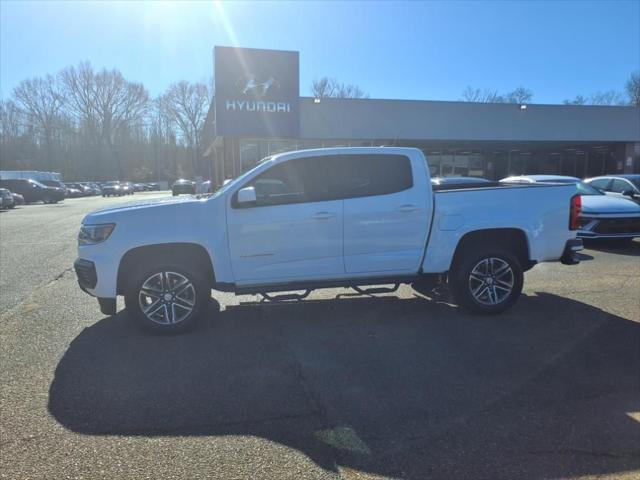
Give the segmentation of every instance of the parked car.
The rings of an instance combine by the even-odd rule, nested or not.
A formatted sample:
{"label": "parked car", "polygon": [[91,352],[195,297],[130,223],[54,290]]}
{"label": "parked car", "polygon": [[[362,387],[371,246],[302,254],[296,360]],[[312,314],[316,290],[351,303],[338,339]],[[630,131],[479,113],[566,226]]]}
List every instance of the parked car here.
{"label": "parked car", "polygon": [[578,263],[575,252],[582,248],[582,241],[576,238],[580,199],[575,185],[510,185],[488,182],[486,187],[433,191],[425,158],[419,148],[327,148],[274,155],[209,196],[163,199],[100,210],[84,217],[78,238],[78,258],[74,264],[81,289],[97,298],[104,314],[116,313],[116,295],[124,295],[128,314],[147,328],[172,334],[192,326],[209,301],[211,288],[243,294],[258,293],[272,299],[301,298],[305,295],[268,297],[270,293],[331,287],[358,287],[360,292],[377,293],[390,290],[359,288],[365,285],[410,283],[420,290],[446,282],[460,304],[475,312],[488,314],[502,312],[517,301],[523,286],[523,272],[540,262],[560,261],[566,264]]}
{"label": "parked car", "polygon": [[66,187],[66,197],[69,198],[76,198],[85,196],[84,190],[80,190],[76,188],[70,187]]}
{"label": "parked car", "polygon": [[120,184],[122,191],[124,195],[133,195],[135,191],[132,183],[130,182],[121,182]]}
{"label": "parked car", "polygon": [[133,183],[132,186],[135,192],[141,192],[145,190],[144,184],[140,183]]}
{"label": "parked car", "polygon": [[206,180],[208,181],[204,181],[202,185],[202,192],[205,193],[213,193],[213,184],[211,180]]}
{"label": "parked car", "polygon": [[59,188],[66,190],[66,185],[62,182],[58,180],[44,179],[46,180],[37,180],[41,183],[47,186]]}
{"label": "parked car", "polygon": [[172,195],[175,196],[182,194],[196,194],[196,183],[193,181],[185,179],[178,179],[172,186]]}
{"label": "parked car", "polygon": [[110,181],[102,184],[101,187],[103,197],[114,196],[123,196],[125,193],[120,184],[120,182],[116,181]]}
{"label": "parked car", "polygon": [[81,192],[81,196],[89,196],[93,195],[93,191],[90,187],[85,185],[80,182],[66,182],[65,185],[68,188],[72,188]]}
{"label": "parked car", "polygon": [[582,211],[580,217],[580,228],[577,236],[584,239],[601,239],[616,240],[620,243],[631,241],[634,237],[640,237],[640,206],[629,199],[611,197],[606,195],[592,185],[584,182],[575,177],[547,175],[530,175],[504,178],[501,182],[514,183],[536,183],[540,182],[551,183],[572,184],[576,185],[581,196],[582,204]]}
{"label": "parked car", "polygon": [[92,195],[101,195],[102,193],[101,189],[99,185],[93,182],[80,182],[84,187],[89,189],[89,194]]}
{"label": "parked car", "polygon": [[0,198],[2,199],[2,203],[0,207],[2,209],[7,209],[14,208],[15,204],[15,202],[11,192],[8,189],[4,188],[0,188]]}
{"label": "parked car", "polygon": [[620,175],[612,175],[602,176],[585,179],[584,181],[602,191],[607,195],[622,198],[628,198],[640,203],[640,174],[622,174]]}
{"label": "parked car", "polygon": [[14,205],[23,205],[25,204],[25,200],[23,196],[20,194],[13,192],[11,192],[11,194],[14,200]]}
{"label": "parked car", "polygon": [[0,181],[0,187],[7,188],[13,192],[21,194],[27,203],[42,201],[45,203],[57,203],[65,198],[65,194],[63,188],[51,187],[47,186],[37,181],[30,179],[4,179]]}

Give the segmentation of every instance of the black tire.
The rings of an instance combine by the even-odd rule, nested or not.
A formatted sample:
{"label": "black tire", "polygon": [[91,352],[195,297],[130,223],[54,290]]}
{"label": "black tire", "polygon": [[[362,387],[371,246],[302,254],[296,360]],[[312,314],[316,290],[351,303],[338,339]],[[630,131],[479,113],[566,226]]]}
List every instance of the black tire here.
{"label": "black tire", "polygon": [[[142,327],[152,332],[166,334],[178,334],[192,329],[206,310],[211,298],[211,290],[208,282],[197,268],[170,262],[160,265],[143,267],[132,275],[125,289],[125,303],[128,314]],[[155,316],[155,321],[146,315],[141,308],[141,301],[156,302],[153,298],[140,293],[145,283],[155,276],[164,274],[162,282],[166,282],[167,276],[171,284],[180,276],[188,280],[193,288],[192,296],[190,289],[180,294],[185,300],[176,303],[176,307],[173,311],[176,317],[184,313],[185,309],[179,308],[178,303],[188,304],[188,301],[193,301],[192,309],[185,317],[174,323],[165,323],[167,313],[171,318],[172,314],[170,306],[171,302],[165,302],[158,296],[160,311]],[[166,311],[162,304],[167,305]]]}
{"label": "black tire", "polygon": [[172,196],[178,196],[178,192],[177,194],[174,190],[172,193]]}
{"label": "black tire", "polygon": [[52,203],[52,201],[51,197],[47,196],[44,196],[42,199],[43,203],[48,204]]}
{"label": "black tire", "polygon": [[[491,248],[489,247],[480,251],[469,251],[460,253],[449,275],[453,296],[457,303],[474,313],[483,314],[495,314],[503,312],[512,306],[520,296],[523,286],[523,269],[515,255],[505,249],[497,247]],[[486,273],[486,279],[483,270],[485,266],[490,269]],[[505,287],[510,284],[510,289],[509,293]],[[506,271],[501,269],[508,265]]]}

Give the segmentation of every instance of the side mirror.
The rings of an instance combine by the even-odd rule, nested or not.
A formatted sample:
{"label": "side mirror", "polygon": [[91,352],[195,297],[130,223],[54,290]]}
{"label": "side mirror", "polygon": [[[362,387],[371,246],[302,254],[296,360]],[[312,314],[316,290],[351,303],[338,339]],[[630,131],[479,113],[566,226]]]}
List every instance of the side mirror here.
{"label": "side mirror", "polygon": [[237,194],[237,203],[242,206],[249,206],[256,203],[257,199],[255,189],[252,185],[251,187],[246,187],[239,190]]}
{"label": "side mirror", "polygon": [[621,194],[624,196],[633,197],[634,195],[634,194],[633,190],[626,190],[621,192]]}

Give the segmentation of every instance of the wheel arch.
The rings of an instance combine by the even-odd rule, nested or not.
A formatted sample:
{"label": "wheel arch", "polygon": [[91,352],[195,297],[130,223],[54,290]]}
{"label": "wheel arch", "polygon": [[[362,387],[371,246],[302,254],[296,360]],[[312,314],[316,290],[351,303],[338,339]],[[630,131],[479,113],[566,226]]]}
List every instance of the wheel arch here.
{"label": "wheel arch", "polygon": [[119,264],[117,278],[116,293],[123,296],[127,280],[135,267],[144,264],[148,264],[154,261],[157,263],[157,258],[162,258],[161,262],[172,261],[177,261],[197,269],[208,279],[211,286],[215,285],[215,273],[212,260],[206,248],[200,244],[187,242],[177,242],[173,243],[153,244],[135,247],[127,251],[123,256]]}
{"label": "wheel arch", "polygon": [[499,246],[509,251],[515,255],[524,271],[529,270],[536,263],[531,261],[529,245],[526,234],[523,230],[516,228],[491,228],[471,231],[462,236],[457,245],[452,260],[451,269],[455,268],[457,262],[465,252],[474,249]]}

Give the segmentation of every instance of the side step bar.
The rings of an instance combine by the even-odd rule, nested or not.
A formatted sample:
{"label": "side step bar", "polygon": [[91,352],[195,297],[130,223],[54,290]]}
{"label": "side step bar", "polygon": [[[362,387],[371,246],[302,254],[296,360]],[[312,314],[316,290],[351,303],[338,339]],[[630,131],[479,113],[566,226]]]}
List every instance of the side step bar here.
{"label": "side step bar", "polygon": [[263,301],[268,301],[273,302],[293,300],[302,300],[306,298],[313,290],[306,290],[303,294],[294,293],[275,295],[270,295],[265,292],[259,293],[263,297]]}
{"label": "side step bar", "polygon": [[[315,289],[308,289],[301,293],[288,293],[277,295],[271,295],[266,292],[262,292],[259,294],[263,297],[263,301],[276,302],[294,300],[302,300],[308,297],[308,295]],[[392,293],[397,291],[400,285],[399,283],[395,283],[392,287],[380,287],[362,288],[356,285],[350,285],[349,288],[351,288],[361,295],[368,295],[388,293]]]}
{"label": "side step bar", "polygon": [[367,288],[363,289],[355,285],[351,286],[351,288],[361,295],[366,295],[386,293],[392,293],[398,290],[400,284],[396,283],[393,287],[387,288],[389,287],[377,287]]}

